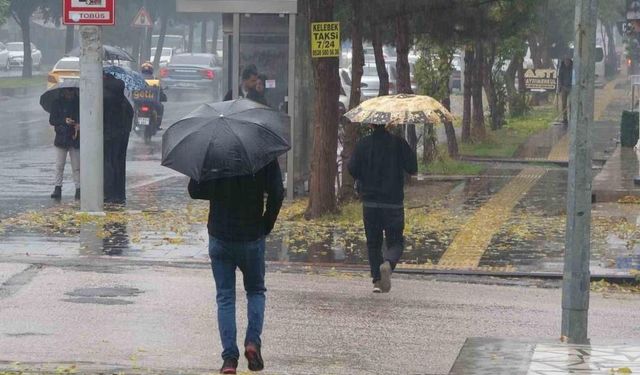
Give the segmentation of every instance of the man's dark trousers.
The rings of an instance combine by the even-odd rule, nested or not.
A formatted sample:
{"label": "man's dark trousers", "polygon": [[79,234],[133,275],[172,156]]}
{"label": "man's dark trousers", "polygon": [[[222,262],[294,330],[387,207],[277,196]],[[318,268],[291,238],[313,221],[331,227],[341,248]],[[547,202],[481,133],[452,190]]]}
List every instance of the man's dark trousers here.
{"label": "man's dark trousers", "polygon": [[[404,226],[404,209],[401,207],[380,207],[380,205],[372,204],[365,202],[363,206],[363,218],[366,237],[369,261],[373,283],[381,279],[380,270],[380,265],[385,261],[389,261],[393,270],[401,257],[404,249],[404,238],[403,234]],[[383,252],[383,237],[386,241],[386,251]]]}

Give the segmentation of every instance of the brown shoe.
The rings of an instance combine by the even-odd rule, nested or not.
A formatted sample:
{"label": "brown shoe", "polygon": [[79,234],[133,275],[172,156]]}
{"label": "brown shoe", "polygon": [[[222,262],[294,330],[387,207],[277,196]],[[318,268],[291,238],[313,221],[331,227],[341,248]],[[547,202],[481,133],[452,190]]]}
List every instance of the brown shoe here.
{"label": "brown shoe", "polygon": [[261,371],[264,367],[264,363],[261,355],[261,351],[260,346],[252,343],[248,343],[245,347],[245,356],[248,362],[248,367],[250,371]]}

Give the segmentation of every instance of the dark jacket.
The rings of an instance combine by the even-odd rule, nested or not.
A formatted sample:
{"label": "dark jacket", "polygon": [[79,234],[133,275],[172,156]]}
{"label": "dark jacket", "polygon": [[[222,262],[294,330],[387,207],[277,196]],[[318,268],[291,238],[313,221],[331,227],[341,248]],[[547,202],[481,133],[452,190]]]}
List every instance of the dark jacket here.
{"label": "dark jacket", "polygon": [[246,98],[261,104],[268,106],[268,104],[266,98],[264,94],[260,94],[257,90],[253,89],[248,92]]}
{"label": "dark jacket", "polygon": [[104,83],[104,88],[103,92],[104,100],[103,127],[104,140],[107,141],[127,137],[131,130],[134,113],[132,108],[124,93],[125,86],[123,82],[107,74]]}
{"label": "dark jacket", "polygon": [[573,63],[566,64],[562,61],[559,68],[558,79],[558,84],[560,88],[570,89],[572,85],[573,67]]}
{"label": "dark jacket", "polygon": [[54,144],[56,147],[68,149],[69,148],[74,148],[78,149],[80,147],[79,134],[74,139],[75,133],[76,135],[75,127],[66,123],[66,118],[70,118],[79,123],[79,101],[77,98],[70,100],[59,98],[53,103],[49,121],[52,126],[54,126],[56,135],[55,134]]}
{"label": "dark jacket", "polygon": [[[228,101],[233,99],[233,94],[232,90],[229,90],[226,94],[224,98],[224,101]],[[242,98],[245,97],[242,87],[243,86],[239,86],[238,93],[238,98]]]}
{"label": "dark jacket", "polygon": [[[188,191],[192,199],[210,200],[210,208],[208,220],[208,228],[209,234],[219,240],[235,242],[247,242],[256,240],[270,233],[273,228],[281,207],[284,196],[284,190],[280,168],[276,159],[254,175],[233,177],[207,181],[199,183],[194,180],[189,181]],[[268,194],[265,211],[264,202],[264,193]]]}
{"label": "dark jacket", "polygon": [[401,138],[391,134],[382,128],[376,128],[372,134],[361,139],[357,144],[354,152],[348,163],[348,170],[358,183],[358,191],[364,203],[372,203],[396,205],[402,205],[404,198],[404,178],[405,172],[412,175],[417,173],[417,157],[405,140]]}

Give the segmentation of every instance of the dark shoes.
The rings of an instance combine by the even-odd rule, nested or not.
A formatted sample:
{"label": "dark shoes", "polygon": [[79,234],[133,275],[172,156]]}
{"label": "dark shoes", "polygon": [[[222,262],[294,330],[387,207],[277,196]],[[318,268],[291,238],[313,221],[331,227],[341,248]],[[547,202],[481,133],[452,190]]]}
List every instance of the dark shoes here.
{"label": "dark shoes", "polygon": [[53,199],[61,199],[61,186],[55,186],[53,193],[49,196]]}
{"label": "dark shoes", "polygon": [[248,367],[250,371],[260,371],[264,369],[264,363],[261,354],[260,346],[250,343],[245,346],[245,356],[248,362]]}
{"label": "dark shoes", "polygon": [[75,200],[80,200],[80,188],[76,188],[75,193]]}
{"label": "dark shoes", "polygon": [[380,273],[381,277],[380,284],[380,288],[382,293],[387,293],[390,291],[391,287],[391,279],[392,269],[391,265],[389,261],[385,261],[380,267]]}
{"label": "dark shoes", "polygon": [[375,281],[373,284],[373,293],[380,293],[382,292],[381,288],[381,284],[380,281]]}
{"label": "dark shoes", "polygon": [[225,359],[223,363],[223,365],[220,371],[220,374],[237,374],[236,370],[238,365],[238,360],[236,359]]}

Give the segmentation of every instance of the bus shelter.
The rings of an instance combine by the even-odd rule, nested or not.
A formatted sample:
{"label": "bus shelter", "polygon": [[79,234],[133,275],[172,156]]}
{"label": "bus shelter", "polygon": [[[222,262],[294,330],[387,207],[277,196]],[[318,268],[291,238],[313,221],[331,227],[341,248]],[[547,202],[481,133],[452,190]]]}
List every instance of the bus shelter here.
{"label": "bus shelter", "polygon": [[291,149],[282,164],[286,164],[286,175],[287,197],[293,200],[294,186],[294,151],[296,146],[294,141],[295,107],[295,51],[297,0],[177,0],[177,11],[183,13],[200,13],[205,14],[222,13],[223,22],[223,92],[231,91],[233,98],[238,98],[240,87],[240,76],[243,69],[253,63],[261,74],[266,75],[266,100],[271,107],[287,113],[291,120],[289,138]]}

